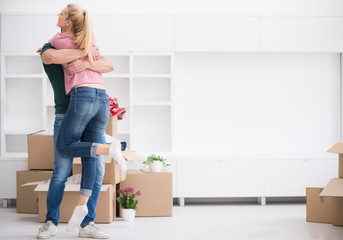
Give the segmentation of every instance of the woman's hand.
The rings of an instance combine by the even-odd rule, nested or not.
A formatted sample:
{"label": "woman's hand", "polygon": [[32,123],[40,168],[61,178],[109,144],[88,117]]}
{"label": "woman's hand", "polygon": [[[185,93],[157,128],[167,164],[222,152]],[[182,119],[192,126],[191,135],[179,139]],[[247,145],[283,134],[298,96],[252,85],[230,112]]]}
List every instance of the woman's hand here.
{"label": "woman's hand", "polygon": [[95,45],[94,43],[93,46],[91,48],[91,52],[93,57],[98,57],[100,55],[99,50],[100,49],[96,46]]}
{"label": "woman's hand", "polygon": [[74,61],[67,64],[67,69],[69,73],[74,74],[83,71],[89,67],[90,65],[89,61],[87,60],[82,60],[78,59]]}

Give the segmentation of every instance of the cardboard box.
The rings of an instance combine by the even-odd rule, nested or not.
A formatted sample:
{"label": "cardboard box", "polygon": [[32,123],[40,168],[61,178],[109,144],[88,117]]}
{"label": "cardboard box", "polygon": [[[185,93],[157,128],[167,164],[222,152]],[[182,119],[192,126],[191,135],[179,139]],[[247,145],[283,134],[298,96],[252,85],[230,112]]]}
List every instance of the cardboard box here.
{"label": "cardboard box", "polygon": [[321,197],[332,197],[331,210],[331,224],[339,226],[343,226],[343,213],[342,215],[343,208],[343,179],[341,178],[335,178],[330,180],[328,184],[324,187],[323,191],[320,194]]}
{"label": "cardboard box", "polygon": [[339,170],[338,176],[341,178],[343,178],[343,142],[338,142],[327,151],[328,152],[334,153],[338,153],[339,155],[339,167],[338,172]]}
{"label": "cardboard box", "polygon": [[[119,166],[115,160],[108,156],[106,158],[106,164],[104,177],[103,184],[116,184],[121,182],[125,180],[126,178],[126,173],[122,172]],[[73,175],[76,174],[81,174],[82,170],[81,158],[74,158],[73,166],[72,171],[73,171]],[[134,154],[128,149],[124,150],[126,151],[122,151],[122,156],[128,161],[134,160],[138,157]]]}
{"label": "cardboard box", "polygon": [[52,170],[54,167],[54,151],[53,136],[51,135],[47,135],[44,131],[40,131],[40,132],[33,133],[28,135],[28,168],[32,170],[36,169],[37,170]]}
{"label": "cardboard box", "polygon": [[[113,222],[115,215],[115,209],[113,209],[114,202],[113,195],[113,185],[103,185],[101,190],[96,209],[96,214],[95,223],[109,223]],[[64,195],[60,208],[60,221],[65,223],[69,221],[79,198],[80,184],[66,184]],[[49,186],[48,184],[38,184],[35,190],[38,194],[38,205],[39,221],[44,222],[46,217],[47,209],[46,205],[47,193]]]}
{"label": "cardboard box", "polygon": [[331,215],[332,211],[331,212],[332,202],[332,197],[328,197],[320,196],[321,191],[322,193],[323,187],[309,187],[307,188],[306,189],[306,205],[307,215],[306,220],[309,222],[330,223],[331,223],[332,219]]}
{"label": "cardboard box", "polygon": [[21,186],[26,183],[31,182],[45,181],[51,178],[53,172],[51,171],[25,170],[27,171],[17,171],[16,174],[17,192],[17,196],[16,205],[18,213],[25,213],[38,214],[38,194],[34,190],[37,185],[25,186]]}
{"label": "cardboard box", "polygon": [[142,194],[141,196],[137,197],[138,202],[137,207],[136,216],[172,216],[173,201],[172,188],[172,172],[163,171],[159,173],[153,173],[148,170],[127,170],[126,180],[120,184],[120,188],[133,187],[136,191],[140,190]]}
{"label": "cardboard box", "polygon": [[108,124],[106,130],[106,134],[111,135],[109,136],[117,137],[118,120],[118,116],[113,116],[111,113],[110,116]]}
{"label": "cardboard box", "polygon": [[330,180],[328,184],[325,187],[309,188],[306,189],[307,196],[307,221],[312,222],[327,223],[331,223],[338,226],[343,226],[343,217],[342,213],[343,209],[343,178],[335,178]]}

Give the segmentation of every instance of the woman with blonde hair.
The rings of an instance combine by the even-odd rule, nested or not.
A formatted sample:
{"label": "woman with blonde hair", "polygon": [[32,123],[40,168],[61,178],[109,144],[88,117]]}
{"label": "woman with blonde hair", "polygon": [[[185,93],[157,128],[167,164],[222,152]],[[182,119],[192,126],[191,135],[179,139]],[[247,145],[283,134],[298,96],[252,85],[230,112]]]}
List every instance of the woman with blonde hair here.
{"label": "woman with blonde hair", "polygon": [[[58,134],[56,146],[57,154],[63,157],[83,157],[81,185],[79,201],[68,224],[68,230],[70,231],[79,226],[88,212],[87,206],[87,202],[92,193],[93,186],[95,181],[96,171],[95,164],[99,155],[109,155],[116,160],[123,171],[126,171],[126,161],[121,155],[121,144],[117,139],[111,138],[112,144],[105,144],[104,140],[104,136],[110,113],[109,100],[101,74],[97,72],[86,69],[83,71],[73,74],[70,73],[66,64],[62,64],[65,77],[65,86],[66,94],[70,94],[70,102],[66,113]],[[69,4],[60,12],[57,26],[61,28],[61,33],[57,34],[49,41],[51,45],[57,49],[79,49],[84,51],[90,64],[95,63],[91,51],[91,46],[95,45],[95,39],[92,29],[92,22],[89,13],[76,4]],[[83,139],[82,143],[79,139]]]}

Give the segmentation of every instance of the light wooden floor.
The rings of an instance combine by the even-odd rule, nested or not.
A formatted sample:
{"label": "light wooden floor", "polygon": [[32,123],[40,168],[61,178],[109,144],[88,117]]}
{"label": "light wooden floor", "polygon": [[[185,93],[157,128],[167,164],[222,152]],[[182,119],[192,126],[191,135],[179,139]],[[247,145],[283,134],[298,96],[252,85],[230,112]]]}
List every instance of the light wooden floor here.
{"label": "light wooden floor", "polygon": [[[238,204],[205,204],[197,204],[187,205],[183,207],[178,206],[174,206],[173,211],[173,217],[140,217],[135,219],[134,222],[125,222],[119,219],[110,224],[100,224],[98,225],[111,234],[111,239],[120,240],[167,240],[171,239],[200,240],[250,240],[254,239],[273,240],[312,240],[316,239],[331,240],[343,240],[343,227],[336,227],[329,224],[310,223],[306,222],[306,205],[301,203],[273,204],[268,204],[264,206],[252,203]],[[19,240],[35,239],[38,229],[41,225],[37,219],[37,215],[31,214],[17,214],[15,208],[0,208],[0,239],[8,240],[12,239]],[[78,239],[77,232],[71,233],[65,232],[66,224],[60,224],[58,228],[59,233],[51,239]]]}

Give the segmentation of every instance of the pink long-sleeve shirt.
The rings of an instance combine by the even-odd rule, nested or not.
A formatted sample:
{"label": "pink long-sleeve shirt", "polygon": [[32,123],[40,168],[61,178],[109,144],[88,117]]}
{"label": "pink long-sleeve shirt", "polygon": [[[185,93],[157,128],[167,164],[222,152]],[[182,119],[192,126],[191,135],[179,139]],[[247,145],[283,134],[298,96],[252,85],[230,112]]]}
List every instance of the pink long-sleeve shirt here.
{"label": "pink long-sleeve shirt", "polygon": [[[72,88],[73,88],[81,84],[88,83],[100,84],[104,84],[101,73],[93,71],[86,69],[85,70],[78,73],[72,74],[68,72],[67,68],[67,64],[62,64],[64,72],[65,80],[65,90],[67,95],[68,95]],[[77,45],[73,43],[73,41],[74,35],[70,34],[57,33],[51,40],[50,38],[50,44],[56,49],[78,49]],[[95,39],[93,33],[93,44],[95,44]],[[87,59],[89,58],[85,57],[81,59]]]}

